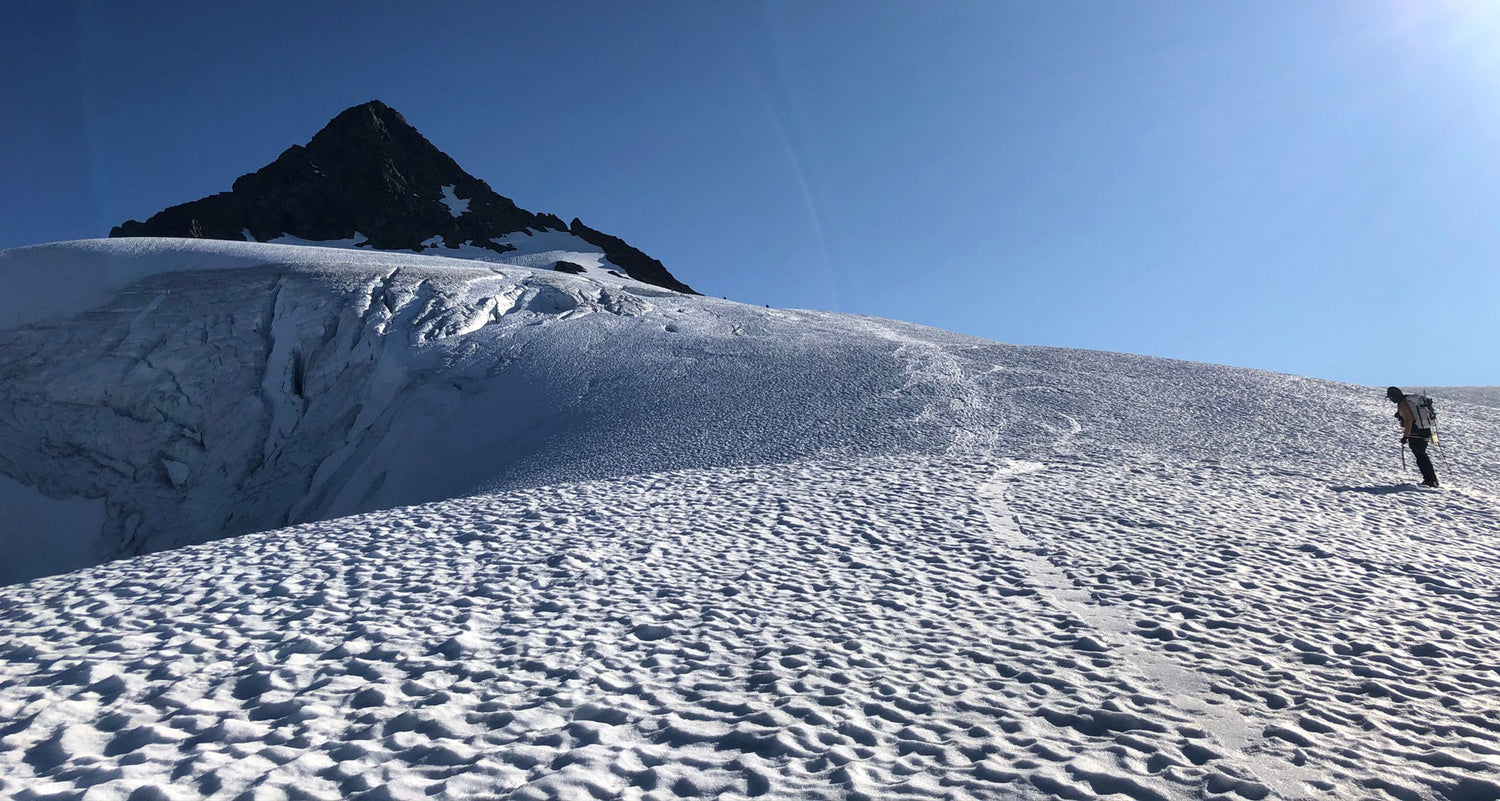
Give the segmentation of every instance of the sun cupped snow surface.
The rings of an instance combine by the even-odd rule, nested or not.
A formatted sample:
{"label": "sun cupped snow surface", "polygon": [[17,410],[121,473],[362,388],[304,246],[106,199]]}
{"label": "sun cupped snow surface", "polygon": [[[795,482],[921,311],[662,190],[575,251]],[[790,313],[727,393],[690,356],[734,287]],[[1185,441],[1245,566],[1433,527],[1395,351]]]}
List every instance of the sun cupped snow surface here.
{"label": "sun cupped snow surface", "polygon": [[[482,354],[553,367],[524,372],[520,398],[568,399],[568,415],[508,473],[480,460],[477,471],[498,490],[294,526],[140,557],[0,589],[0,795],[21,798],[771,798],[1492,799],[1500,796],[1500,473],[1500,409],[1473,398],[1444,404],[1443,491],[1426,491],[1401,474],[1390,407],[1376,390],[1249,371],[1100,353],[1005,346],[889,321],[754,309],[707,299],[629,295],[595,281],[514,273],[502,283],[523,289],[493,323],[463,313],[417,324],[424,309],[465,304],[391,301],[403,360],[426,376],[466,375],[473,405],[491,409],[510,382],[463,370],[465,350],[432,344],[569,326],[612,360],[584,361],[557,336]],[[427,420],[390,447],[440,474],[449,460],[476,458],[438,423],[452,423],[483,446],[526,405],[513,399],[501,414],[465,416],[464,404],[404,405]],[[504,294],[492,273],[463,278],[475,309]],[[250,270],[230,285],[246,298],[289,279]],[[296,431],[309,412],[262,410],[270,432]],[[651,383],[630,384],[611,363],[649,372]],[[322,341],[291,326],[274,341]],[[281,283],[278,302],[307,297]]]}

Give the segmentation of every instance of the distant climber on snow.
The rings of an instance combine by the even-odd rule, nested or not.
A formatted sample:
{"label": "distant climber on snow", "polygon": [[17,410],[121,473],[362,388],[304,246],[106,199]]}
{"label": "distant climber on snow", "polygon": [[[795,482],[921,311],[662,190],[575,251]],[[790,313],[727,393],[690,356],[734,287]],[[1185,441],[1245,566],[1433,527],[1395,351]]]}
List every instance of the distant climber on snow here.
{"label": "distant climber on snow", "polygon": [[1436,438],[1433,431],[1437,416],[1429,396],[1418,394],[1407,395],[1400,388],[1392,386],[1387,389],[1387,398],[1397,404],[1396,416],[1400,421],[1403,429],[1402,444],[1410,447],[1423,477],[1422,485],[1435,488],[1439,486],[1433,466],[1427,454],[1428,443]]}

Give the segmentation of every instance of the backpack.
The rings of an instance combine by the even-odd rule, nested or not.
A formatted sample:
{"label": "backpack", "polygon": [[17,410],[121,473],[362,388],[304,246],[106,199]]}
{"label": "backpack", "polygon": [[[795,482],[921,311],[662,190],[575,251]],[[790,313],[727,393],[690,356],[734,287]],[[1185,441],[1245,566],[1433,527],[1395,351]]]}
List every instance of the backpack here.
{"label": "backpack", "polygon": [[1413,429],[1431,429],[1435,428],[1438,415],[1430,397],[1423,394],[1409,394],[1404,397],[1410,405],[1413,415]]}

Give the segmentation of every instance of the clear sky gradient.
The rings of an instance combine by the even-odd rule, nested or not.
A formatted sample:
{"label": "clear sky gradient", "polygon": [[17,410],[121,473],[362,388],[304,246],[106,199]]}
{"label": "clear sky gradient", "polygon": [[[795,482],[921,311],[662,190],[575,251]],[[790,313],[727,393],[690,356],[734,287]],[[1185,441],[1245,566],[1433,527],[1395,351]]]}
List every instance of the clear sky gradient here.
{"label": "clear sky gradient", "polygon": [[0,247],[106,235],[112,225],[216,192],[310,136],[342,108],[381,98],[467,169],[527,209],[580,218],[643,249],[701,292],[751,303],[843,311],[902,319],[1009,342],[1112,350],[1236,365],[1377,385],[1500,385],[1500,3],[1428,0],[973,2],[366,2],[352,3],[10,2],[0,44]]}

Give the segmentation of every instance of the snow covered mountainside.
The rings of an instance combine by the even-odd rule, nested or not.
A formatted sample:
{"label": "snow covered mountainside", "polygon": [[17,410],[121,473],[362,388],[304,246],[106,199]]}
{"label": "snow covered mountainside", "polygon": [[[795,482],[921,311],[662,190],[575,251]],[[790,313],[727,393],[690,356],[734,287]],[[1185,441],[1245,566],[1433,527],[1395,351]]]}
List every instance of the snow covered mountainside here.
{"label": "snow covered mountainside", "polygon": [[16,286],[67,273],[69,291],[0,305],[0,465],[9,499],[31,497],[39,524],[6,520],[3,541],[44,555],[92,512],[104,530],[85,562],[136,552],[161,552],[0,589],[0,796],[23,798],[684,798],[1308,798],[1489,799],[1500,797],[1500,408],[1479,390],[1468,400],[1438,398],[1444,429],[1439,492],[1414,487],[1382,389],[1120,354],[1009,346],[887,320],[759,308],[670,292],[624,279],[379,253],[164,239],[59,244],[0,253],[0,271]]}
{"label": "snow covered mountainside", "polygon": [[[45,495],[35,516],[1,522],[11,580],[250,531],[500,488],[698,466],[776,461],[836,451],[875,454],[917,444],[931,449],[946,436],[947,421],[921,418],[932,390],[891,368],[894,344],[879,325],[798,312],[775,312],[678,293],[605,274],[582,275],[403,254],[196,240],[125,239],[42,246],[0,253],[0,272],[61,287],[62,293],[17,293],[4,321],[0,473]],[[94,504],[104,532],[74,554],[54,543],[78,536],[79,503]],[[13,550],[29,551],[45,563],[34,569]],[[72,504],[50,518],[46,498]]]}

